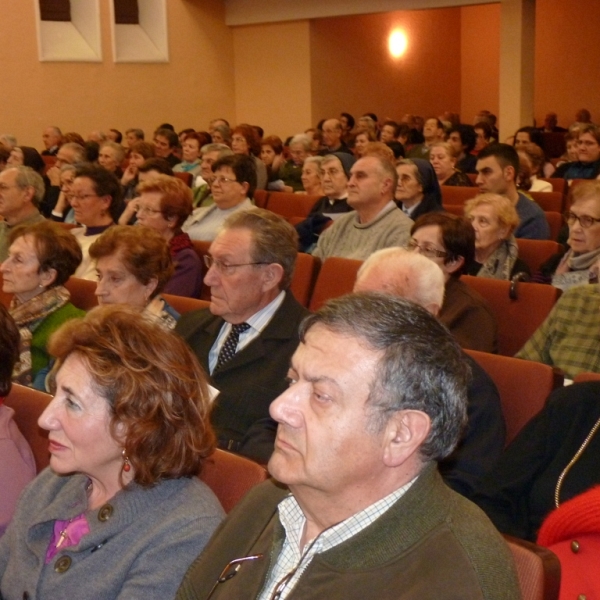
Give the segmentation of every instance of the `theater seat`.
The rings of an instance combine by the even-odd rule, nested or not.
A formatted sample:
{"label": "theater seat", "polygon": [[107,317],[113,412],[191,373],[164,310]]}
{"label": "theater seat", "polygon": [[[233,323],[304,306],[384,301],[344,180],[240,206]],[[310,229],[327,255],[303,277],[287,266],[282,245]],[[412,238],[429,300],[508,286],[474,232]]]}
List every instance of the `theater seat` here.
{"label": "theater seat", "polygon": [[562,213],[553,211],[545,211],[545,215],[550,229],[550,240],[557,240],[559,234],[562,227],[564,221],[563,218]]}
{"label": "theater seat", "polygon": [[294,217],[299,217],[306,218],[312,207],[320,197],[311,195],[277,192],[270,192],[266,208],[271,211],[287,219]]}
{"label": "theater seat", "polygon": [[519,256],[528,266],[532,274],[538,271],[541,265],[553,255],[559,252],[562,247],[559,243],[551,240],[533,240],[520,238],[515,241],[517,241]]}
{"label": "theater seat", "polygon": [[319,259],[309,254],[303,253],[298,253],[294,272],[290,288],[297,301],[305,307],[308,307],[310,299],[321,264]]}
{"label": "theater seat", "polygon": [[578,373],[574,378],[574,383],[578,383],[592,381],[600,381],[600,373],[585,372],[583,373]]}
{"label": "theater seat", "polygon": [[496,318],[498,325],[498,332],[499,354],[507,356],[514,356],[543,322],[560,296],[561,290],[552,286],[533,283],[519,283],[513,286],[513,293],[511,298],[511,282],[489,278],[469,276],[462,276],[461,280],[477,291],[489,304]]}
{"label": "theater seat", "polygon": [[251,488],[266,480],[268,476],[266,469],[261,465],[241,456],[218,449],[205,461],[199,477],[208,485],[216,496],[227,513],[240,501]]}
{"label": "theater seat", "polygon": [[441,185],[442,201],[443,205],[464,205],[469,200],[473,198],[479,194],[479,189],[476,187],[448,186]]}
{"label": "theater seat", "polygon": [[562,214],[564,211],[565,196],[561,193],[552,191],[553,192],[528,192],[535,202],[541,207],[544,212],[557,212]]}
{"label": "theater seat", "polygon": [[38,473],[49,465],[48,432],[40,428],[37,423],[38,419],[53,397],[43,392],[17,384],[13,384],[10,394],[5,398],[4,403],[15,411],[14,421],[32,449]]}
{"label": "theater seat", "polygon": [[269,192],[265,190],[258,190],[258,189],[254,191],[253,200],[256,206],[260,208],[266,208],[268,200]]}
{"label": "theater seat", "polygon": [[71,303],[78,308],[85,311],[91,310],[93,308],[98,305],[97,298],[95,294],[96,285],[95,281],[88,280],[74,277],[70,277],[65,286],[71,294]]}
{"label": "theater seat", "polygon": [[312,311],[318,310],[328,299],[337,297],[352,292],[358,270],[362,264],[362,261],[338,257],[330,257],[324,261],[318,274],[312,295],[308,308]]}
{"label": "theater seat", "polygon": [[471,350],[465,350],[488,374],[497,386],[500,397],[502,409],[506,425],[506,446],[512,441],[525,424],[543,408],[547,398],[552,391],[563,384],[564,378],[560,372],[552,367],[544,364],[511,357],[502,356]]}
{"label": "theater seat", "polygon": [[194,310],[198,310],[208,308],[210,304],[208,301],[199,299],[174,295],[168,294],[162,294],[161,297],[181,315]]}
{"label": "theater seat", "polygon": [[554,192],[559,192],[565,196],[566,196],[568,189],[567,181],[562,178],[538,178],[542,181],[545,181],[551,184]]}
{"label": "theater seat", "polygon": [[521,588],[522,600],[558,600],[559,596],[561,575],[561,567],[559,559],[551,550],[523,540],[504,535],[506,541],[512,554]]}
{"label": "theater seat", "polygon": [[191,173],[187,172],[175,172],[174,175],[177,178],[181,180],[187,185],[192,188],[193,179],[193,175]]}

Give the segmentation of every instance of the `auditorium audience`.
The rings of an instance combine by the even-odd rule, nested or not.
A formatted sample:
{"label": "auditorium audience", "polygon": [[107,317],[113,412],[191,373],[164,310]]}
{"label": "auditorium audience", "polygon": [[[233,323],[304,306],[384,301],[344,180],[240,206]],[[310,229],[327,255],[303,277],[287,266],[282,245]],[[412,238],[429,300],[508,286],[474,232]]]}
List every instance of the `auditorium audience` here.
{"label": "auditorium audience", "polygon": [[194,208],[209,206],[215,203],[211,195],[210,184],[214,175],[212,171],[212,166],[217,160],[226,156],[233,155],[233,152],[226,144],[214,143],[204,145],[201,150],[202,155],[200,175],[196,177],[193,188],[193,204]]}
{"label": "auditorium audience", "polygon": [[10,313],[19,328],[21,339],[20,360],[14,372],[14,381],[43,390],[50,359],[47,348],[49,338],[64,322],[84,314],[70,303],[70,293],[63,285],[75,271],[82,258],[81,250],[75,238],[58,224],[48,221],[23,225],[11,231],[8,257],[0,266],[3,279],[3,292],[13,294],[10,306]]}
{"label": "auditorium audience", "polygon": [[160,128],[155,131],[153,141],[155,148],[155,156],[166,160],[171,168],[172,168],[181,161],[177,156],[177,152],[179,147],[179,139],[177,135],[173,130],[166,128]]}
{"label": "auditorium audience", "polygon": [[517,179],[517,188],[526,194],[529,192],[553,192],[553,187],[550,182],[537,179],[544,160],[544,154],[540,147],[535,144],[531,143],[525,145],[521,145],[517,150],[519,158],[519,171]]}
{"label": "auditorium audience", "polygon": [[126,304],[140,309],[149,318],[159,323],[166,329],[173,329],[180,315],[159,295],[174,273],[173,263],[166,240],[155,230],[141,226],[125,226],[119,225],[110,228],[91,245],[89,253],[94,265],[97,281],[95,293],[100,305],[113,304]]}
{"label": "auditorium audience", "polygon": [[554,177],[570,180],[577,179],[596,179],[600,173],[600,129],[594,124],[589,123],[580,126],[577,142],[577,160],[572,162],[561,164],[556,170]]}
{"label": "auditorium audience", "polygon": [[474,128],[470,125],[461,124],[450,129],[447,141],[453,146],[457,157],[456,168],[464,173],[473,174],[477,173],[476,168],[477,157],[470,153],[474,150],[476,142],[476,134]]}
{"label": "auditorium audience", "polygon": [[479,121],[474,125],[474,129],[476,137],[476,141],[475,146],[473,150],[473,154],[477,155],[489,145],[493,142],[493,131],[491,126],[487,122],[483,121]]}
{"label": "auditorium audience", "polygon": [[70,200],[72,193],[72,186],[76,175],[77,167],[73,165],[64,164],[60,170],[60,190],[56,204],[51,215],[51,220],[59,222],[75,223],[74,212],[71,207]]}
{"label": "auditorium audience", "polygon": [[292,191],[297,192],[304,191],[302,176],[304,163],[309,156],[311,145],[311,140],[309,136],[305,134],[297,134],[291,140],[289,144],[289,150],[290,160],[286,161],[279,169],[279,176],[285,185],[290,187]]}
{"label": "auditorium audience", "polygon": [[173,172],[180,172],[191,173],[193,177],[200,175],[201,171],[201,147],[206,144],[204,137],[193,131],[190,133],[186,133],[184,141],[182,143],[182,161],[173,167]]}
{"label": "auditorium audience", "polygon": [[137,215],[137,221],[142,226],[149,227],[159,232],[168,243],[169,250],[174,264],[174,273],[163,289],[165,293],[189,297],[199,297],[202,284],[202,265],[188,234],[183,232],[181,227],[192,211],[192,191],[185,183],[176,178],[163,175],[159,175],[153,180],[140,184],[138,189],[139,193]]}
{"label": "auditorium audience", "polygon": [[76,170],[76,176],[71,188],[70,202],[73,209],[75,221],[82,226],[71,230],[82,249],[83,258],[74,275],[79,278],[94,280],[96,276],[95,269],[88,252],[91,245],[100,235],[117,221],[122,210],[121,187],[115,175],[102,167],[91,165],[83,165]]}
{"label": "auditorium audience", "polygon": [[235,154],[218,159],[212,166],[213,177],[210,185],[214,204],[196,208],[181,228],[194,240],[210,241],[214,240],[220,228],[227,217],[233,213],[242,210],[247,210],[253,206],[252,200],[256,186],[256,172],[253,157],[242,154]]}
{"label": "auditorium audience", "polygon": [[261,147],[260,158],[267,168],[267,178],[268,184],[266,188],[278,191],[293,191],[291,187],[286,187],[282,181],[279,174],[280,169],[285,162],[283,154],[283,141],[277,136],[268,136],[260,141]]}
{"label": "auditorium audience", "polygon": [[14,410],[3,404],[4,400],[10,393],[12,386],[12,375],[14,366],[19,362],[20,333],[16,324],[6,308],[0,304],[0,447],[1,451],[0,470],[0,486],[2,490],[0,497],[0,539],[4,533],[12,517],[20,494],[23,489],[36,475],[36,464],[30,447],[18,428],[14,420]]}
{"label": "auditorium audience", "polygon": [[[544,138],[540,130],[533,127],[528,126],[519,128],[514,136],[513,145],[517,150],[526,150],[532,144],[536,145],[539,149],[541,153],[541,160],[539,172],[535,173],[541,177],[552,177],[555,169],[551,162],[547,161],[544,152]],[[535,191],[539,190],[531,190]]]}
{"label": "auditorium audience", "polygon": [[38,476],[21,497],[13,521],[0,542],[1,597],[6,598],[20,597],[29,590],[42,598],[75,597],[80,599],[115,598],[173,598],[187,567],[200,552],[225,514],[211,490],[196,477],[215,444],[208,420],[210,404],[205,375],[183,341],[139,315],[137,311],[120,307],[103,307],[63,327],[52,339],[51,350],[58,364],[55,395],[38,420],[41,427],[49,431],[50,467]]}
{"label": "auditorium audience", "polygon": [[333,118],[324,121],[322,128],[322,143],[324,148],[318,153],[323,156],[329,154],[341,152],[345,153],[352,154],[352,151],[346,143],[342,139],[343,131],[341,122],[337,119]]}
{"label": "auditorium audience", "polygon": [[534,542],[543,521],[553,508],[600,483],[600,437],[596,432],[600,423],[600,382],[588,382],[557,389],[550,396],[545,406],[518,434],[489,473],[481,481],[472,500],[482,508],[500,532]]}
{"label": "auditorium audience", "polygon": [[445,135],[443,125],[440,120],[434,117],[426,119],[423,130],[424,143],[413,146],[407,153],[407,158],[418,158],[426,160],[429,160],[429,155],[432,145],[437,142],[444,141]]}
{"label": "auditorium audience", "polygon": [[406,246],[408,250],[422,254],[440,266],[444,274],[445,284],[444,300],[438,316],[463,348],[493,353],[498,351],[496,319],[488,303],[474,290],[460,279],[461,275],[467,273],[475,257],[475,232],[468,219],[444,212],[432,212],[423,215],[416,220],[411,230],[411,239]]}
{"label": "auditorium audience", "polygon": [[321,182],[321,173],[322,157],[318,156],[308,156],[303,164],[302,171],[301,180],[304,191],[309,195],[321,196],[324,195]]}
{"label": "auditorium audience", "polygon": [[440,187],[433,166],[427,160],[415,158],[416,159],[402,159],[397,162],[396,167],[398,179],[394,197],[397,204],[402,211],[413,220],[428,212],[443,210]]}
{"label": "auditorium audience", "polygon": [[122,171],[121,166],[125,157],[125,149],[119,144],[113,141],[106,141],[100,145],[98,160],[100,166],[113,173],[119,178],[122,176]]}
{"label": "auditorium audience", "polygon": [[49,126],[44,129],[42,136],[44,146],[44,150],[40,153],[44,156],[55,156],[64,140],[62,138],[62,134],[60,128],[53,126]]}
{"label": "auditorium audience", "polygon": [[509,280],[518,273],[523,272],[529,274],[529,269],[525,263],[518,258],[518,248],[514,234],[519,221],[516,210],[508,198],[496,194],[486,193],[469,200],[465,205],[465,216],[470,220],[475,232],[475,259],[468,269],[468,274],[482,277]]}
{"label": "auditorium audience", "polygon": [[364,155],[364,151],[367,145],[371,142],[377,141],[376,134],[370,129],[363,128],[357,131],[355,136],[354,143],[354,154],[356,158],[360,158]]}
{"label": "auditorium audience", "polygon": [[124,201],[128,203],[132,199],[136,196],[136,188],[138,184],[138,171],[147,159],[153,158],[155,155],[154,145],[143,141],[135,141],[129,146],[128,165],[124,171],[120,181],[124,191]]}

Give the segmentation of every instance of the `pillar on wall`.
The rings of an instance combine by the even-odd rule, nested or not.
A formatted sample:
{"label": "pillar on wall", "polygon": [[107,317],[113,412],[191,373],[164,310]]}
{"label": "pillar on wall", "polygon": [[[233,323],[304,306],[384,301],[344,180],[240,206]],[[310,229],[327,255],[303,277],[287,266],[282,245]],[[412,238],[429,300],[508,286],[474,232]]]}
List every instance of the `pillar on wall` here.
{"label": "pillar on wall", "polygon": [[521,126],[533,125],[534,111],[534,57],[535,35],[535,0],[501,0],[500,63],[499,112],[500,142],[510,136]]}

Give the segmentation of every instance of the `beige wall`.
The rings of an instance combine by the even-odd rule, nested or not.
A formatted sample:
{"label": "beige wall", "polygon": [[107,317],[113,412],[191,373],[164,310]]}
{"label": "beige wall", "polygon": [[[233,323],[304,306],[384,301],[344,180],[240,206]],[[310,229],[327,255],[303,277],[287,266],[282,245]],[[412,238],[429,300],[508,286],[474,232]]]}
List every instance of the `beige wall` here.
{"label": "beige wall", "polygon": [[47,124],[56,124],[66,131],[77,131],[86,136],[91,129],[142,127],[148,135],[160,122],[171,121],[178,130],[185,127],[206,128],[209,120],[217,115],[235,119],[232,30],[224,25],[224,10],[221,0],[205,0],[196,3],[183,0],[167,0],[168,15],[170,62],[166,64],[116,64],[112,62],[108,0],[101,0],[103,63],[43,63],[38,60],[33,0],[0,0],[0,38],[3,43],[4,55],[0,63],[0,132],[14,133],[20,143],[41,148],[41,131]]}
{"label": "beige wall", "polygon": [[238,27],[233,30],[235,65],[235,101],[237,109],[237,122],[245,122],[262,126],[267,134],[275,134],[283,137],[304,131],[311,124],[311,74],[309,21],[292,22]]}
{"label": "beige wall", "polygon": [[[375,112],[380,120],[387,118],[400,119],[404,113],[437,115],[445,110],[456,111],[460,109],[461,70],[460,59],[460,8],[451,8],[426,11],[405,11],[370,15],[321,19],[313,21],[311,30],[312,96],[312,111],[313,121],[347,111],[354,115],[361,115],[366,112]],[[390,56],[387,43],[390,32],[397,27],[404,29],[408,39],[408,48],[403,58],[395,60]]]}
{"label": "beige wall", "polygon": [[460,114],[463,122],[472,124],[475,116],[482,108],[498,115],[499,105],[500,26],[500,4],[491,4],[478,6],[461,8],[461,69]]}

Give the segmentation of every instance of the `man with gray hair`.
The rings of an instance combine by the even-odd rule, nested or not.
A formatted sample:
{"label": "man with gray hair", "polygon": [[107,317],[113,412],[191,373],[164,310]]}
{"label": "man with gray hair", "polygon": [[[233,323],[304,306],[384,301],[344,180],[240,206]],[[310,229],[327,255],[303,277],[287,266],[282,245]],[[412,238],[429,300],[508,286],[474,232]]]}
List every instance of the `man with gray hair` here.
{"label": "man with gray hair", "polygon": [[[355,210],[339,217],[334,224],[322,233],[313,254],[322,260],[333,256],[364,260],[372,253],[386,247],[403,246],[410,240],[410,231],[413,221],[400,210],[393,200],[398,177],[393,160],[381,154],[364,155],[350,168],[350,177],[348,183],[348,204]],[[325,181],[323,176],[323,190]]]}
{"label": "man with gray hair", "polygon": [[[474,359],[463,352],[463,357],[471,369],[472,377],[467,389],[468,409],[468,423],[454,452],[439,463],[440,472],[449,486],[463,496],[470,497],[477,483],[493,466],[502,453],[505,441],[505,424],[498,391],[493,381]],[[445,284],[445,278],[442,269],[430,259],[402,248],[388,248],[376,252],[364,262],[357,275],[354,292],[381,292],[412,301],[426,309],[436,318],[443,304]]]}
{"label": "man with gray hair", "polygon": [[332,118],[325,121],[324,120],[322,132],[324,148],[320,153],[321,155],[330,154],[336,152],[344,152],[349,154],[353,154],[351,149],[342,141],[343,132],[342,124],[338,119]]}
{"label": "man with gray hair", "polygon": [[44,156],[56,156],[62,142],[62,131],[56,126],[47,126],[43,132],[42,137],[45,149],[40,153]]}
{"label": "man with gray hair", "polygon": [[521,598],[510,550],[486,516],[475,505],[445,486],[437,470],[437,462],[452,453],[466,419],[466,387],[469,374],[460,349],[447,331],[430,313],[410,301],[383,294],[350,294],[331,301],[300,324],[300,344],[292,358],[288,374],[289,386],[271,405],[270,414],[278,423],[275,449],[267,467],[275,479],[254,488],[231,513],[188,572],[176,596],[178,600],[197,598],[249,600],[341,598],[345,600],[447,598],[499,600]]}
{"label": "man with gray hair", "polygon": [[24,166],[8,167],[0,173],[0,214],[4,219],[0,224],[0,263],[8,258],[9,238],[10,232],[15,226],[23,224],[29,225],[44,221],[44,217],[39,211],[40,204],[44,196],[45,190],[43,179],[39,174],[29,167]]}

